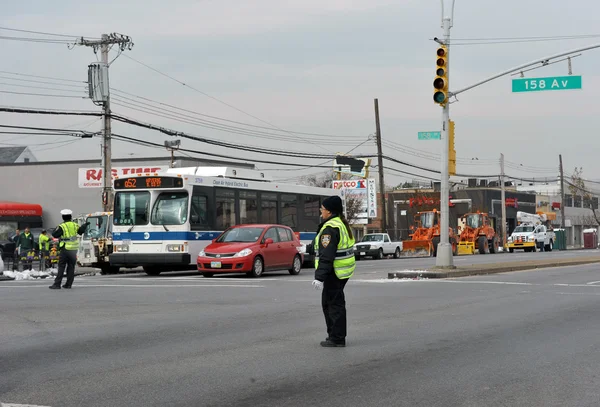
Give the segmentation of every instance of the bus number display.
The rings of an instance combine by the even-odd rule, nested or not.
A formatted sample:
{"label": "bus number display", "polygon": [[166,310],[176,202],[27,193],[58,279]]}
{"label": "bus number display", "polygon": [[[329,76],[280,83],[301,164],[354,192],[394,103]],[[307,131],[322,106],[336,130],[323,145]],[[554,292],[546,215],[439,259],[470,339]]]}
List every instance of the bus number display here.
{"label": "bus number display", "polygon": [[167,177],[155,177],[137,177],[118,179],[114,181],[114,189],[144,189],[179,188],[183,187],[183,178]]}

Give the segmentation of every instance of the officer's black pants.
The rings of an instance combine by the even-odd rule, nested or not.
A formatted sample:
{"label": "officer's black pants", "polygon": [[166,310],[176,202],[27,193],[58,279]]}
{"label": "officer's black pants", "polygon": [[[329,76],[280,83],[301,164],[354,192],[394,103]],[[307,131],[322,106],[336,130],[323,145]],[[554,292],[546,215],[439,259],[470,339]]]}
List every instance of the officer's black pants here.
{"label": "officer's black pants", "polygon": [[333,341],[344,341],[347,334],[347,326],[344,288],[348,280],[346,279],[342,280],[338,279],[334,274],[325,278],[322,296],[322,306],[327,328],[328,338]]}
{"label": "officer's black pants", "polygon": [[53,285],[60,286],[66,267],[67,277],[66,286],[71,286],[73,282],[75,274],[75,268],[77,257],[77,250],[67,250],[63,249],[60,252],[58,264],[58,273]]}

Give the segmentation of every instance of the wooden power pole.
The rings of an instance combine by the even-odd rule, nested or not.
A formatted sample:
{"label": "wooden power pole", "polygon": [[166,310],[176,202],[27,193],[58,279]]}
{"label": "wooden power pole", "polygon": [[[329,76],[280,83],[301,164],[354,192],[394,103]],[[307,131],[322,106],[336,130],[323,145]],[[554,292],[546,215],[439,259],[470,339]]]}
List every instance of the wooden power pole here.
{"label": "wooden power pole", "polygon": [[376,141],[378,153],[379,185],[380,194],[381,198],[380,202],[381,210],[381,227],[383,233],[387,233],[387,212],[385,196],[384,170],[383,165],[382,149],[381,134],[379,112],[378,99],[374,99],[374,103],[376,124]]}

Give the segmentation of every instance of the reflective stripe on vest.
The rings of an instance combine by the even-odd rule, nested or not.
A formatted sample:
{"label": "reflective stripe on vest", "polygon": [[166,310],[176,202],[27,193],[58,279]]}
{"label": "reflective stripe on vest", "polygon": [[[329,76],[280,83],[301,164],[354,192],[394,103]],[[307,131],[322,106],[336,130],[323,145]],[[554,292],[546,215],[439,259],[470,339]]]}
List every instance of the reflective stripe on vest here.
{"label": "reflective stripe on vest", "polygon": [[339,229],[340,239],[337,248],[336,255],[333,264],[335,274],[340,279],[347,279],[353,276],[355,268],[355,257],[353,247],[355,243],[355,239],[350,237],[344,224],[339,217],[334,217],[326,221],[317,235],[314,243],[315,251],[315,269],[318,269],[319,256],[318,252],[319,248],[320,237],[324,229],[328,226]]}
{"label": "reflective stripe on vest", "polygon": [[78,224],[74,222],[70,221],[69,222],[65,222],[59,225],[62,230],[62,235],[60,238],[60,247],[63,247],[67,250],[78,250],[77,232],[79,228]]}

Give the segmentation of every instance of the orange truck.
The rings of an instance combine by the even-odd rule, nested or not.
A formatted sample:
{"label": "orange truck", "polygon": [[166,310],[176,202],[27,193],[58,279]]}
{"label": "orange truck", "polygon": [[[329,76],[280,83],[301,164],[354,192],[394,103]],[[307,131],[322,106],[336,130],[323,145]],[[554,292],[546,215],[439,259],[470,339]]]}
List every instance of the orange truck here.
{"label": "orange truck", "polygon": [[[402,241],[401,257],[425,257],[436,256],[437,252],[437,247],[440,241],[440,220],[441,216],[440,211],[435,210],[419,212],[415,215],[415,226],[411,226],[410,240]],[[449,228],[449,240],[452,246],[453,255],[457,255],[457,238],[452,228]]]}
{"label": "orange truck", "polygon": [[496,253],[499,252],[500,240],[491,224],[489,214],[478,212],[476,213],[467,213],[462,218],[464,226],[460,234],[458,246],[458,254],[474,254],[476,249],[482,254]]}

